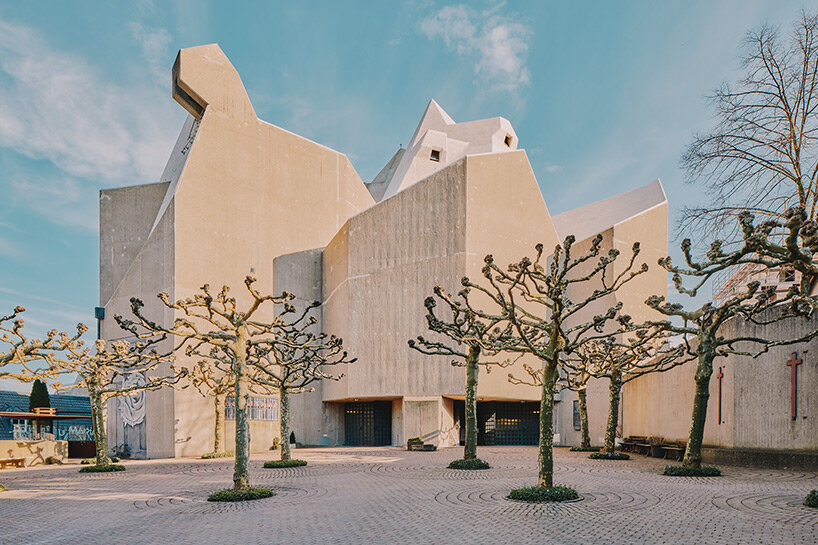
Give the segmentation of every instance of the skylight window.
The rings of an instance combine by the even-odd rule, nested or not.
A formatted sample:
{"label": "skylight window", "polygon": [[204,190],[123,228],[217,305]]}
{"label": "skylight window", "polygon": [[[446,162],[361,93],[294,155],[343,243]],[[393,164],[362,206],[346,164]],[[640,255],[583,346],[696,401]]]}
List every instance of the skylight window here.
{"label": "skylight window", "polygon": [[436,149],[432,149],[431,151],[430,160],[436,162],[440,162],[441,156],[441,150]]}

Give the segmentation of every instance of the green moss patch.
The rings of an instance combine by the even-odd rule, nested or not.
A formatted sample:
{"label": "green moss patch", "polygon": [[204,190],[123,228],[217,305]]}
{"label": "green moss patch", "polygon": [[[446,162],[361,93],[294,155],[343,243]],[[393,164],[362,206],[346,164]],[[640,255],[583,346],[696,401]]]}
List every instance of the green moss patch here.
{"label": "green moss patch", "polygon": [[275,495],[274,491],[267,488],[250,487],[243,490],[227,489],[221,490],[208,496],[208,501],[213,502],[234,502],[256,500],[271,497]]}
{"label": "green moss patch", "polygon": [[705,466],[701,467],[669,466],[665,466],[663,475],[672,476],[710,477],[720,476],[721,472],[718,468]]}
{"label": "green moss patch", "polygon": [[265,468],[282,468],[295,467],[306,466],[307,462],[303,460],[293,459],[289,460],[271,460],[264,463],[263,466]]}
{"label": "green moss patch", "polygon": [[206,453],[201,455],[201,459],[208,459],[223,458],[234,457],[234,452],[221,452],[217,453],[215,452]]}
{"label": "green moss patch", "polygon": [[612,453],[604,452],[595,452],[589,455],[589,458],[593,459],[612,460],[629,460],[630,456],[624,453],[616,451]]}
{"label": "green moss patch", "polygon": [[[808,507],[814,508],[818,508],[818,490],[813,490],[806,496],[805,500],[804,505]],[[0,485],[0,488],[2,488],[2,485]]]}
{"label": "green moss patch", "polygon": [[[96,459],[97,458],[93,457],[92,458],[88,458],[81,460],[80,464],[85,465],[96,465]],[[120,462],[120,458],[116,457],[110,457],[109,459],[111,463],[115,463]]]}
{"label": "green moss patch", "polygon": [[458,459],[451,462],[448,466],[449,469],[470,470],[481,470],[490,469],[490,464],[484,460],[478,459],[472,459],[468,460],[462,459]]}
{"label": "green moss patch", "polygon": [[512,490],[507,497],[512,500],[538,503],[549,502],[558,502],[571,501],[579,499],[578,493],[572,488],[560,486],[554,486],[549,488],[528,487]]}
{"label": "green moss patch", "polygon": [[0,485],[0,492],[2,492],[6,490],[5,486],[1,484]]}
{"label": "green moss patch", "polygon": [[120,472],[126,470],[125,466],[116,464],[100,465],[88,465],[84,467],[80,468],[79,473],[90,473],[113,472]]}
{"label": "green moss patch", "polygon": [[570,448],[570,451],[575,452],[597,452],[601,450],[601,448],[599,447],[586,447],[576,446]]}

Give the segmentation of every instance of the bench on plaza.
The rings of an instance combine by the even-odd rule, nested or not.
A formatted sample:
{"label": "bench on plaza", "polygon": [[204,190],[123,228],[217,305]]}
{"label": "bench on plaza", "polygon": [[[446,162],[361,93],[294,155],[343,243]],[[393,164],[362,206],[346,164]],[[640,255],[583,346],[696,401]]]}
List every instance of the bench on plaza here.
{"label": "bench on plaza", "polygon": [[649,456],[651,452],[652,443],[653,437],[651,436],[650,438],[646,437],[641,437],[642,441],[635,444],[634,449],[635,453],[644,455]]}
{"label": "bench on plaza", "polygon": [[681,440],[679,441],[669,442],[663,445],[664,454],[664,458],[668,459],[672,459],[682,461],[686,447],[687,442]]}
{"label": "bench on plaza", "polygon": [[620,449],[621,451],[635,452],[637,444],[645,443],[647,441],[647,437],[643,436],[628,436],[622,443]]}
{"label": "bench on plaza", "polygon": [[22,468],[25,467],[25,458],[8,458],[6,459],[0,459],[0,469],[5,469],[6,466],[9,465]]}

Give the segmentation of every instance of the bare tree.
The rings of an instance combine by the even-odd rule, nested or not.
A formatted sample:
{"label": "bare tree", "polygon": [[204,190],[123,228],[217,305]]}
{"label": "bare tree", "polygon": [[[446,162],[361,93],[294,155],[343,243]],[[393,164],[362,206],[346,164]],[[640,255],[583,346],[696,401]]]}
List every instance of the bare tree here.
{"label": "bare tree", "polygon": [[[722,302],[712,302],[690,309],[679,303],[666,302],[664,297],[652,296],[646,301],[647,305],[670,319],[653,324],[681,337],[687,353],[699,360],[695,376],[696,388],[689,437],[683,463],[687,467],[699,467],[709,394],[709,385],[715,358],[731,355],[758,356],[775,346],[804,342],[818,335],[818,331],[812,331],[800,337],[791,339],[771,339],[764,336],[740,333],[728,334],[727,324],[737,320],[739,324],[763,326],[783,320],[809,316],[815,303],[814,299],[800,295],[798,286],[794,286],[783,296],[777,295],[775,286],[762,287],[758,281],[752,281]],[[681,243],[686,265],[674,266],[668,256],[659,260],[659,265],[672,274],[675,288],[680,295],[695,297],[701,288],[714,274],[738,264],[750,263],[772,269],[791,263],[792,255],[770,241],[772,234],[783,229],[790,231],[786,236],[787,240],[797,239],[801,224],[797,222],[768,220],[756,226],[752,214],[744,212],[739,217],[743,238],[742,247],[726,252],[721,241],[715,240],[702,260],[693,258],[690,240],[686,239]],[[777,248],[783,251],[780,256],[772,255],[768,250]]]}
{"label": "bare tree", "polygon": [[745,42],[744,77],[733,85],[723,84],[710,98],[715,109],[716,125],[711,132],[695,136],[682,159],[689,182],[704,185],[711,200],[706,206],[685,209],[680,226],[685,230],[694,229],[725,231],[736,226],[730,219],[743,211],[752,212],[763,220],[780,218],[787,209],[795,205],[803,207],[809,219],[816,219],[818,214],[818,154],[815,146],[818,127],[818,17],[802,13],[789,36],[785,37],[775,28],[765,25],[748,33]]}
{"label": "bare tree", "polygon": [[218,363],[228,359],[224,357],[215,357],[201,360],[192,368],[190,374],[190,380],[194,387],[205,397],[213,396],[215,424],[214,433],[214,442],[213,453],[218,454],[224,452],[223,437],[223,432],[225,416],[225,403],[227,396],[233,392],[234,384],[234,377],[230,372],[219,367]]}
{"label": "bare tree", "polygon": [[[35,362],[51,363],[56,355],[75,343],[88,328],[83,324],[78,324],[76,333],[73,337],[64,332],[59,332],[52,330],[48,332],[45,340],[29,338],[23,330],[24,322],[21,316],[25,311],[24,307],[16,306],[10,315],[0,316],[0,379],[14,379],[27,382],[47,376],[51,370],[47,367],[39,366],[35,368],[31,364]],[[11,365],[18,366],[19,370],[11,371]]]}
{"label": "bare tree", "polygon": [[589,371],[588,367],[579,364],[575,369],[569,369],[567,375],[567,389],[577,392],[580,423],[580,448],[585,449],[590,449],[591,447],[587,406],[587,384],[593,375]]}
{"label": "bare tree", "polygon": [[52,369],[62,374],[76,373],[77,379],[73,384],[64,385],[60,382],[53,383],[57,391],[85,387],[90,397],[92,424],[95,441],[96,466],[108,466],[112,462],[108,456],[107,427],[107,401],[113,397],[129,395],[150,390],[157,390],[167,386],[175,386],[187,373],[186,369],[177,370],[169,366],[170,374],[151,375],[154,371],[161,371],[159,367],[170,362],[170,357],[156,352],[152,347],[162,338],[148,341],[138,340],[133,344],[125,339],[108,344],[103,340],[96,340],[93,350],[79,342],[66,347],[66,357],[53,360]]}
{"label": "bare tree", "polygon": [[427,355],[439,355],[451,357],[451,365],[466,368],[465,395],[465,420],[466,432],[465,436],[464,461],[477,459],[477,393],[479,369],[482,365],[489,373],[492,366],[507,366],[509,361],[487,361],[480,356],[493,357],[503,349],[503,332],[500,326],[508,321],[499,318],[491,317],[484,319],[469,307],[467,301],[468,287],[460,293],[461,300],[456,300],[439,286],[434,286],[433,291],[436,297],[445,304],[445,317],[439,317],[435,310],[437,303],[434,297],[427,297],[424,302],[427,312],[426,317],[429,330],[450,339],[453,343],[435,341],[418,336],[416,340],[408,340],[410,348]]}
{"label": "bare tree", "polygon": [[[310,385],[323,379],[330,380],[340,380],[344,374],[332,375],[327,372],[327,368],[342,364],[354,363],[356,359],[350,358],[344,349],[342,339],[325,333],[314,334],[306,330],[316,321],[311,317],[303,323],[295,322],[281,328],[276,343],[252,346],[248,358],[248,363],[252,371],[252,382],[278,392],[281,407],[280,422],[281,444],[281,460],[291,460],[289,440],[290,430],[290,412],[289,395],[314,390]],[[315,302],[310,308],[321,304]]]}
{"label": "bare tree", "polygon": [[[143,314],[144,303],[137,298],[131,298],[131,309],[136,318],[135,322],[116,315],[117,322],[125,329],[139,335],[141,330],[178,337],[181,341],[176,350],[188,343],[190,353],[202,354],[206,349],[215,348],[225,358],[223,362],[233,374],[236,426],[234,472],[234,491],[246,491],[249,487],[248,463],[249,459],[249,443],[247,404],[250,370],[247,362],[248,354],[253,347],[272,346],[277,342],[276,338],[281,329],[302,321],[310,308],[299,314],[290,302],[295,296],[286,292],[278,296],[261,294],[253,286],[256,280],[253,276],[246,276],[244,283],[251,302],[241,310],[236,298],[230,295],[228,286],[224,286],[217,294],[212,294],[207,283],[200,288],[200,292],[189,298],[171,301],[168,294],[162,292],[157,296],[165,306],[175,312],[177,316],[170,327],[151,320]],[[283,305],[284,310],[264,322],[263,309],[267,303]]]}
{"label": "bare tree", "polygon": [[[604,452],[613,454],[615,450],[615,443],[622,387],[626,383],[646,374],[665,371],[689,361],[682,345],[670,345],[666,336],[662,330],[656,327],[648,328],[639,328],[635,327],[628,334],[613,336],[600,340],[587,343],[575,352],[576,359],[572,360],[569,364],[596,378],[609,378],[609,405],[605,436]],[[625,340],[618,340],[624,336]]]}
{"label": "bare tree", "polygon": [[575,238],[568,235],[562,245],[557,245],[551,256],[544,256],[542,243],[536,246],[536,255],[533,261],[526,258],[504,270],[497,266],[490,255],[486,257],[483,273],[487,285],[480,285],[463,278],[463,285],[486,295],[499,310],[493,314],[469,305],[480,317],[509,321],[516,340],[504,342],[506,350],[533,354],[543,362],[540,412],[539,471],[537,487],[550,489],[553,485],[553,413],[555,389],[565,358],[589,341],[604,337],[606,326],[630,323],[630,317],[620,315],[621,302],[609,307],[603,313],[587,318],[596,302],[604,305],[604,299],[647,270],[647,264],[635,268],[635,262],[639,252],[639,243],[634,244],[630,258],[618,274],[611,271],[620,251],[612,248],[606,255],[602,255],[602,235],[593,240],[589,249],[576,257],[572,253]]}

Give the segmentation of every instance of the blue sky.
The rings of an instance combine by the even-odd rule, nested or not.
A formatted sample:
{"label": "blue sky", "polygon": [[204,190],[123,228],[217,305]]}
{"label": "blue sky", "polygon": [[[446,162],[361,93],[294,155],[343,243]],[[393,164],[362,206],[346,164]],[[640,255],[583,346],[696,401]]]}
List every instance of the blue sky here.
{"label": "blue sky", "polygon": [[696,188],[684,185],[679,159],[694,131],[707,129],[712,120],[705,96],[723,81],[733,81],[740,73],[739,49],[745,32],[765,22],[788,28],[798,15],[803,3],[782,1],[660,2],[387,2],[273,2],[139,1],[126,3],[0,0],[0,311],[24,304],[27,328],[35,335],[52,328],[69,330],[80,320],[91,325],[98,300],[98,189],[157,181],[186,113],[170,97],[170,70],[178,48],[218,42],[237,69],[261,118],[346,153],[364,180],[370,180],[401,144],[406,144],[429,99],[434,97],[457,122],[502,115],[511,121],[530,159],[551,213],[558,213],[662,178],[671,203],[671,223],[682,205],[702,200]]}

